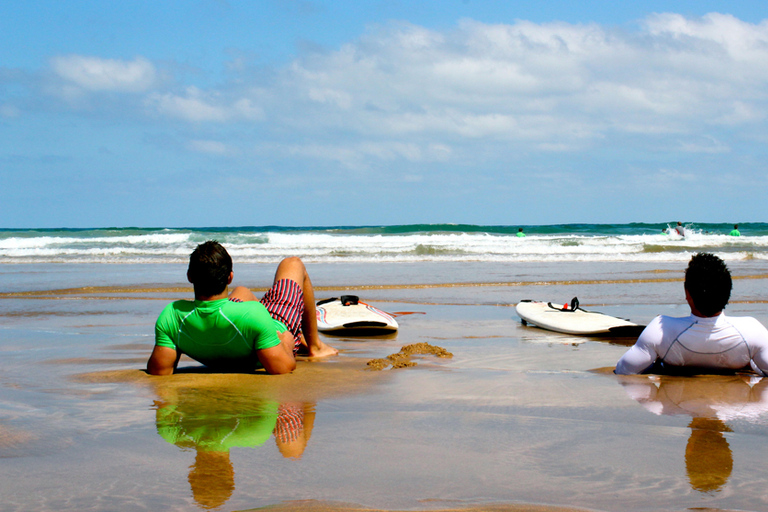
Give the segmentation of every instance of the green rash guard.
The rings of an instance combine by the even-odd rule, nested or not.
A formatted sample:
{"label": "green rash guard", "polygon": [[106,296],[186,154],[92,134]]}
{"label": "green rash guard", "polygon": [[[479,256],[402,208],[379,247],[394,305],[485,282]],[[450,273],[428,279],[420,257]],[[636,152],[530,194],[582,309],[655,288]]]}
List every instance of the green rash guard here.
{"label": "green rash guard", "polygon": [[254,301],[233,302],[226,298],[213,301],[195,301],[181,300],[169,304],[160,315],[155,325],[155,342],[157,346],[168,347],[183,353],[207,366],[216,367],[260,367],[255,350],[271,348],[280,344],[277,333],[286,331],[286,326],[280,322],[273,319],[262,303]]}

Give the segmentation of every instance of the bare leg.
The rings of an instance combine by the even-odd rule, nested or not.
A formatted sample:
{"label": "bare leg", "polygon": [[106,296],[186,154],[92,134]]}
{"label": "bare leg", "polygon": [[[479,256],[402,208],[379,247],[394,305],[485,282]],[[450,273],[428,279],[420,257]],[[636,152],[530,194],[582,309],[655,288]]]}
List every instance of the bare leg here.
{"label": "bare leg", "polygon": [[236,286],[229,295],[229,299],[238,299],[243,302],[250,301],[258,301],[258,299],[253,293],[250,289],[244,286]]}
{"label": "bare leg", "polygon": [[280,261],[275,276],[275,282],[282,279],[290,279],[298,283],[302,290],[304,305],[304,311],[302,317],[302,322],[303,341],[306,345],[308,355],[315,358],[326,357],[338,354],[338,350],[325,344],[320,338],[317,329],[317,323],[315,297],[311,281],[304,265],[299,257],[290,257]]}

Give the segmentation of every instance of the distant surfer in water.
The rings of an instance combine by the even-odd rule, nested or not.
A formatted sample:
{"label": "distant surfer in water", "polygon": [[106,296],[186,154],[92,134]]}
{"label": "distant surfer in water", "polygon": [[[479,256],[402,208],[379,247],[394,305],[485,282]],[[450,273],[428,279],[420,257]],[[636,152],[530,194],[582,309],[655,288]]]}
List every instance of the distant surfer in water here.
{"label": "distant surfer in water", "polygon": [[[757,320],[751,317],[726,317],[723,311],[729,300],[732,287],[731,275],[725,263],[714,254],[700,253],[693,256],[686,270],[684,286],[686,299],[691,309],[691,315],[679,318],[662,315],[655,318],[643,331],[635,344],[618,361],[615,372],[619,374],[695,372],[705,373],[714,371],[751,369],[763,376],[768,376],[768,330]],[[680,367],[689,367],[687,372]]]}
{"label": "distant surfer in water", "polygon": [[517,235],[515,236],[520,237],[524,237],[527,235],[523,232],[523,228],[521,226],[518,230]]}
{"label": "distant surfer in water", "polygon": [[187,275],[194,288],[195,301],[181,300],[168,305],[159,316],[155,328],[155,346],[147,364],[147,372],[153,375],[170,375],[176,370],[180,356],[184,354],[208,366],[224,370],[251,370],[262,367],[270,374],[289,373],[296,368],[295,354],[301,350],[311,357],[325,357],[337,354],[337,350],[323,343],[318,336],[314,294],[311,282],[303,262],[297,257],[285,258],[278,266],[272,287],[260,301],[247,287],[237,286],[230,294],[228,288],[233,279],[232,260],[224,247],[214,240],[199,245],[191,255]]}
{"label": "distant surfer in water", "polygon": [[676,226],[675,231],[678,235],[683,236],[685,235],[684,227],[680,221],[678,221]]}
{"label": "distant surfer in water", "polygon": [[740,236],[740,232],[738,229],[738,224],[735,224],[733,230],[728,234],[731,236]]}

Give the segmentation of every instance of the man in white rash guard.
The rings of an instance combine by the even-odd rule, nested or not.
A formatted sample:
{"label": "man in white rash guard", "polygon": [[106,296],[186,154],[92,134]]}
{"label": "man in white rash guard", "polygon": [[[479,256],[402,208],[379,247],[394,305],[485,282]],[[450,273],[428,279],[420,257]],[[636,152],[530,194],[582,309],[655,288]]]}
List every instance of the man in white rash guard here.
{"label": "man in white rash guard", "polygon": [[695,372],[702,373],[730,370],[751,369],[762,376],[768,376],[768,330],[757,320],[751,317],[728,317],[722,312],[730,297],[732,282],[729,270],[723,261],[713,254],[700,253],[693,256],[685,272],[685,297],[691,309],[691,316],[679,318],[662,315],[652,320],[642,333],[635,344],[619,360],[614,371],[618,374],[659,373],[673,373],[687,367],[683,373]]}

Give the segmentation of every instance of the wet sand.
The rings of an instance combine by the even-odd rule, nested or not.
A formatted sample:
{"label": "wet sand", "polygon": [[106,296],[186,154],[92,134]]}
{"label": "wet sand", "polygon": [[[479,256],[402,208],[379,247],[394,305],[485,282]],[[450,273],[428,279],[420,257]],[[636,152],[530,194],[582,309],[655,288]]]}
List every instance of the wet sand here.
{"label": "wet sand", "polygon": [[[644,324],[659,313],[683,316],[682,271],[677,265],[519,265],[504,268],[491,264],[309,266],[319,299],[352,292],[386,310],[400,313],[398,334],[370,338],[324,337],[342,353],[323,362],[302,360],[293,375],[213,374],[184,359],[180,375],[152,378],[142,371],[152,345],[154,320],[165,301],[188,297],[190,290],[168,266],[0,265],[0,457],[3,468],[0,510],[251,510],[266,507],[276,510],[586,510],[627,511],[704,509],[761,511],[768,509],[763,490],[768,473],[763,463],[768,453],[768,397],[763,380],[744,376],[668,377],[618,377],[609,370],[633,340],[574,337],[522,326],[512,307],[523,298],[566,302],[576,295],[583,306]],[[768,308],[765,304],[768,266],[755,261],[731,266],[736,278],[730,315],[752,315],[768,325]],[[236,269],[236,282],[258,287],[270,281],[273,268],[254,265]],[[408,359],[416,365],[390,365],[374,371],[368,364],[419,344]]]}

